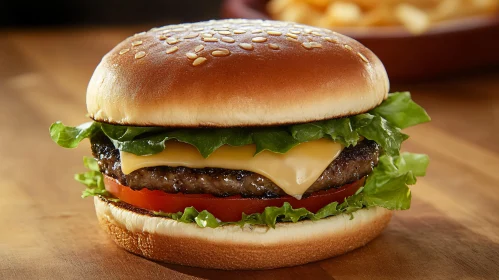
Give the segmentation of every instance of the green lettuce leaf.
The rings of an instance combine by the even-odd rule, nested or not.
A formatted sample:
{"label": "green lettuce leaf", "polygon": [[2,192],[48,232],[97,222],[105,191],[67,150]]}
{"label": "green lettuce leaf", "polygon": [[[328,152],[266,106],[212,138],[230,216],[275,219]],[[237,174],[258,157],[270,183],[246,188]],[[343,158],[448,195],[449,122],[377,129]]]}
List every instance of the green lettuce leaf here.
{"label": "green lettuce leaf", "polygon": [[82,198],[90,196],[95,196],[100,195],[107,196],[110,194],[106,190],[104,184],[102,175],[99,169],[98,163],[94,158],[88,157],[84,157],[83,160],[84,166],[90,170],[79,174],[75,174],[74,179],[79,182],[87,186],[87,187],[82,193]]}
{"label": "green lettuce leaf", "polygon": [[412,185],[416,183],[416,176],[424,176],[429,162],[428,156],[419,154],[403,153],[399,156],[391,157],[387,155],[380,156],[378,165],[368,177],[362,191],[363,199],[366,206],[378,206],[393,210],[404,210],[410,208],[411,198],[411,193],[408,185]]}
{"label": "green lettuce leaf", "polygon": [[202,155],[203,157],[207,157],[217,149],[223,145],[240,146],[247,145],[253,143],[250,132],[248,130],[240,128],[224,128],[220,129],[187,129],[170,131],[164,135],[168,136],[164,140],[175,139],[179,141],[190,144],[196,147]]}
{"label": "green lettuce leaf", "polygon": [[114,139],[121,142],[130,141],[135,139],[141,135],[149,134],[157,132],[162,130],[162,128],[154,127],[146,127],[124,126],[120,126],[103,123],[101,123],[101,129],[103,133],[111,139]]}
{"label": "green lettuce leaf", "polygon": [[379,144],[383,149],[384,152],[389,155],[398,155],[401,147],[402,142],[409,138],[408,136],[400,131],[400,129],[392,125],[386,120],[379,116],[366,114],[355,116],[354,126],[359,134],[370,140],[372,140]]}
{"label": "green lettuce leaf", "polygon": [[413,101],[409,92],[397,92],[389,95],[387,99],[369,113],[376,115],[379,115],[395,126],[402,129],[422,123],[430,121],[431,119],[424,109]]}
{"label": "green lettuce leaf", "polygon": [[300,141],[296,140],[288,131],[281,128],[273,128],[271,129],[263,129],[253,133],[252,136],[253,142],[256,146],[256,154],[266,150],[277,153],[284,153],[288,151],[292,148],[300,143]]}
{"label": "green lettuce leaf", "polygon": [[294,125],[290,127],[291,136],[295,139],[300,142],[304,142],[316,140],[323,138],[325,136],[324,127],[321,123],[317,122],[313,122],[315,123],[310,123]]}
{"label": "green lettuce leaf", "polygon": [[100,131],[101,127],[99,123],[95,122],[88,122],[75,127],[66,126],[59,121],[52,124],[49,130],[51,138],[59,145],[65,148],[76,148],[81,141],[86,138],[91,138]]}
{"label": "green lettuce leaf", "polygon": [[328,135],[332,140],[337,141],[341,143],[345,146],[351,146],[356,145],[360,138],[358,131],[352,127],[352,117],[350,118],[346,118],[334,119],[328,120],[323,122],[324,133]]}

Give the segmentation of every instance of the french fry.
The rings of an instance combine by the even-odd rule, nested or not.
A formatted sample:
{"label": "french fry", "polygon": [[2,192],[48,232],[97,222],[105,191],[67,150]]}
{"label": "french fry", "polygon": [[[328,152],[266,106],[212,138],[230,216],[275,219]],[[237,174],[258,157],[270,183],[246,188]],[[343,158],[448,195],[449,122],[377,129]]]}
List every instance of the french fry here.
{"label": "french fry", "polygon": [[321,13],[317,11],[307,4],[302,2],[288,6],[279,16],[279,20],[288,21],[307,23],[311,23],[315,17],[320,17]]}
{"label": "french fry", "polygon": [[366,13],[364,15],[360,21],[359,20],[358,26],[364,26],[362,27],[373,26],[382,26],[395,25],[399,23],[392,9],[386,5],[385,5]]}
{"label": "french fry", "polygon": [[412,5],[403,3],[405,4],[400,4],[396,6],[395,10],[395,14],[399,21],[404,24],[405,27],[410,31],[416,34],[422,33],[427,30],[430,24],[430,19],[428,14],[422,10],[417,8]]}
{"label": "french fry", "polygon": [[355,4],[350,2],[346,2],[338,1],[339,2],[334,2],[328,6],[325,15],[327,20],[331,25],[338,26],[348,26],[355,25],[361,20],[362,16],[362,12],[359,6]]}

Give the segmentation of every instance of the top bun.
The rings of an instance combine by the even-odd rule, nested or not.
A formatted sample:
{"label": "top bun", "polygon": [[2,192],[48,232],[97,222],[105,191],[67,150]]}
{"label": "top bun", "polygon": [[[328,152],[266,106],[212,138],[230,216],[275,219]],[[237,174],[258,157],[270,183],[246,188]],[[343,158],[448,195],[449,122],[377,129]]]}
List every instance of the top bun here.
{"label": "top bun", "polygon": [[137,34],[126,39],[105,55],[92,76],[87,91],[87,108],[90,115],[95,121],[128,125],[179,127],[209,127],[262,126],[309,122],[363,113],[379,105],[387,96],[389,85],[387,74],[381,62],[371,51],[355,40],[330,30],[287,22],[258,20],[230,19],[166,26]]}

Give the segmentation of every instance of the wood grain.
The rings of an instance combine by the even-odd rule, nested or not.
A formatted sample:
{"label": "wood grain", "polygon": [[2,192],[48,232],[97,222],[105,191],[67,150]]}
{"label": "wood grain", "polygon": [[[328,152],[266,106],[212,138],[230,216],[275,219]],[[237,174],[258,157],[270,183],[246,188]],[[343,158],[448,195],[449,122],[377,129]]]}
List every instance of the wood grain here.
{"label": "wood grain", "polygon": [[94,212],[92,200],[80,198],[81,186],[72,180],[72,174],[82,171],[81,157],[89,154],[89,144],[85,143],[75,150],[64,150],[53,144],[48,135],[48,126],[57,119],[74,125],[85,121],[85,88],[94,68],[101,57],[117,43],[140,28],[111,28],[107,29],[83,29],[23,31],[3,31],[0,41],[0,177],[0,279],[199,279],[204,278],[257,279],[491,279],[499,276],[499,194],[497,190],[499,177],[499,75],[497,71],[418,85],[394,85],[393,90],[411,90],[414,98],[428,110],[433,119],[431,123],[406,130],[412,137],[406,142],[405,149],[430,154],[431,163],[428,175],[413,187],[413,204],[410,210],[396,213],[392,222],[383,234],[365,247],[340,257],[297,267],[263,271],[216,271],[156,263],[128,253],[116,247],[98,227]]}

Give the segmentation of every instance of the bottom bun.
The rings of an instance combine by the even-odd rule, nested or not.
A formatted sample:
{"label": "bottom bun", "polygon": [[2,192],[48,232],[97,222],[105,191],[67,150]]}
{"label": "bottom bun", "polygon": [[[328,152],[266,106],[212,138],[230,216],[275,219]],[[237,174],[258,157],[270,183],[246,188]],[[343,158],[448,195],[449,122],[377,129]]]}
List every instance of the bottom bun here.
{"label": "bottom bun", "polygon": [[295,223],[278,223],[274,229],[266,226],[246,225],[242,227],[235,225],[228,225],[215,228],[200,228],[194,223],[182,223],[168,218],[148,216],[95,197],[96,213],[100,224],[103,228],[119,246],[131,252],[153,260],[196,267],[223,269],[266,269],[298,265],[320,260],[339,255],[355,249],[364,245],[379,235],[389,222],[392,214],[389,210],[377,207],[355,211],[353,219],[345,214],[315,221],[308,220]]}

